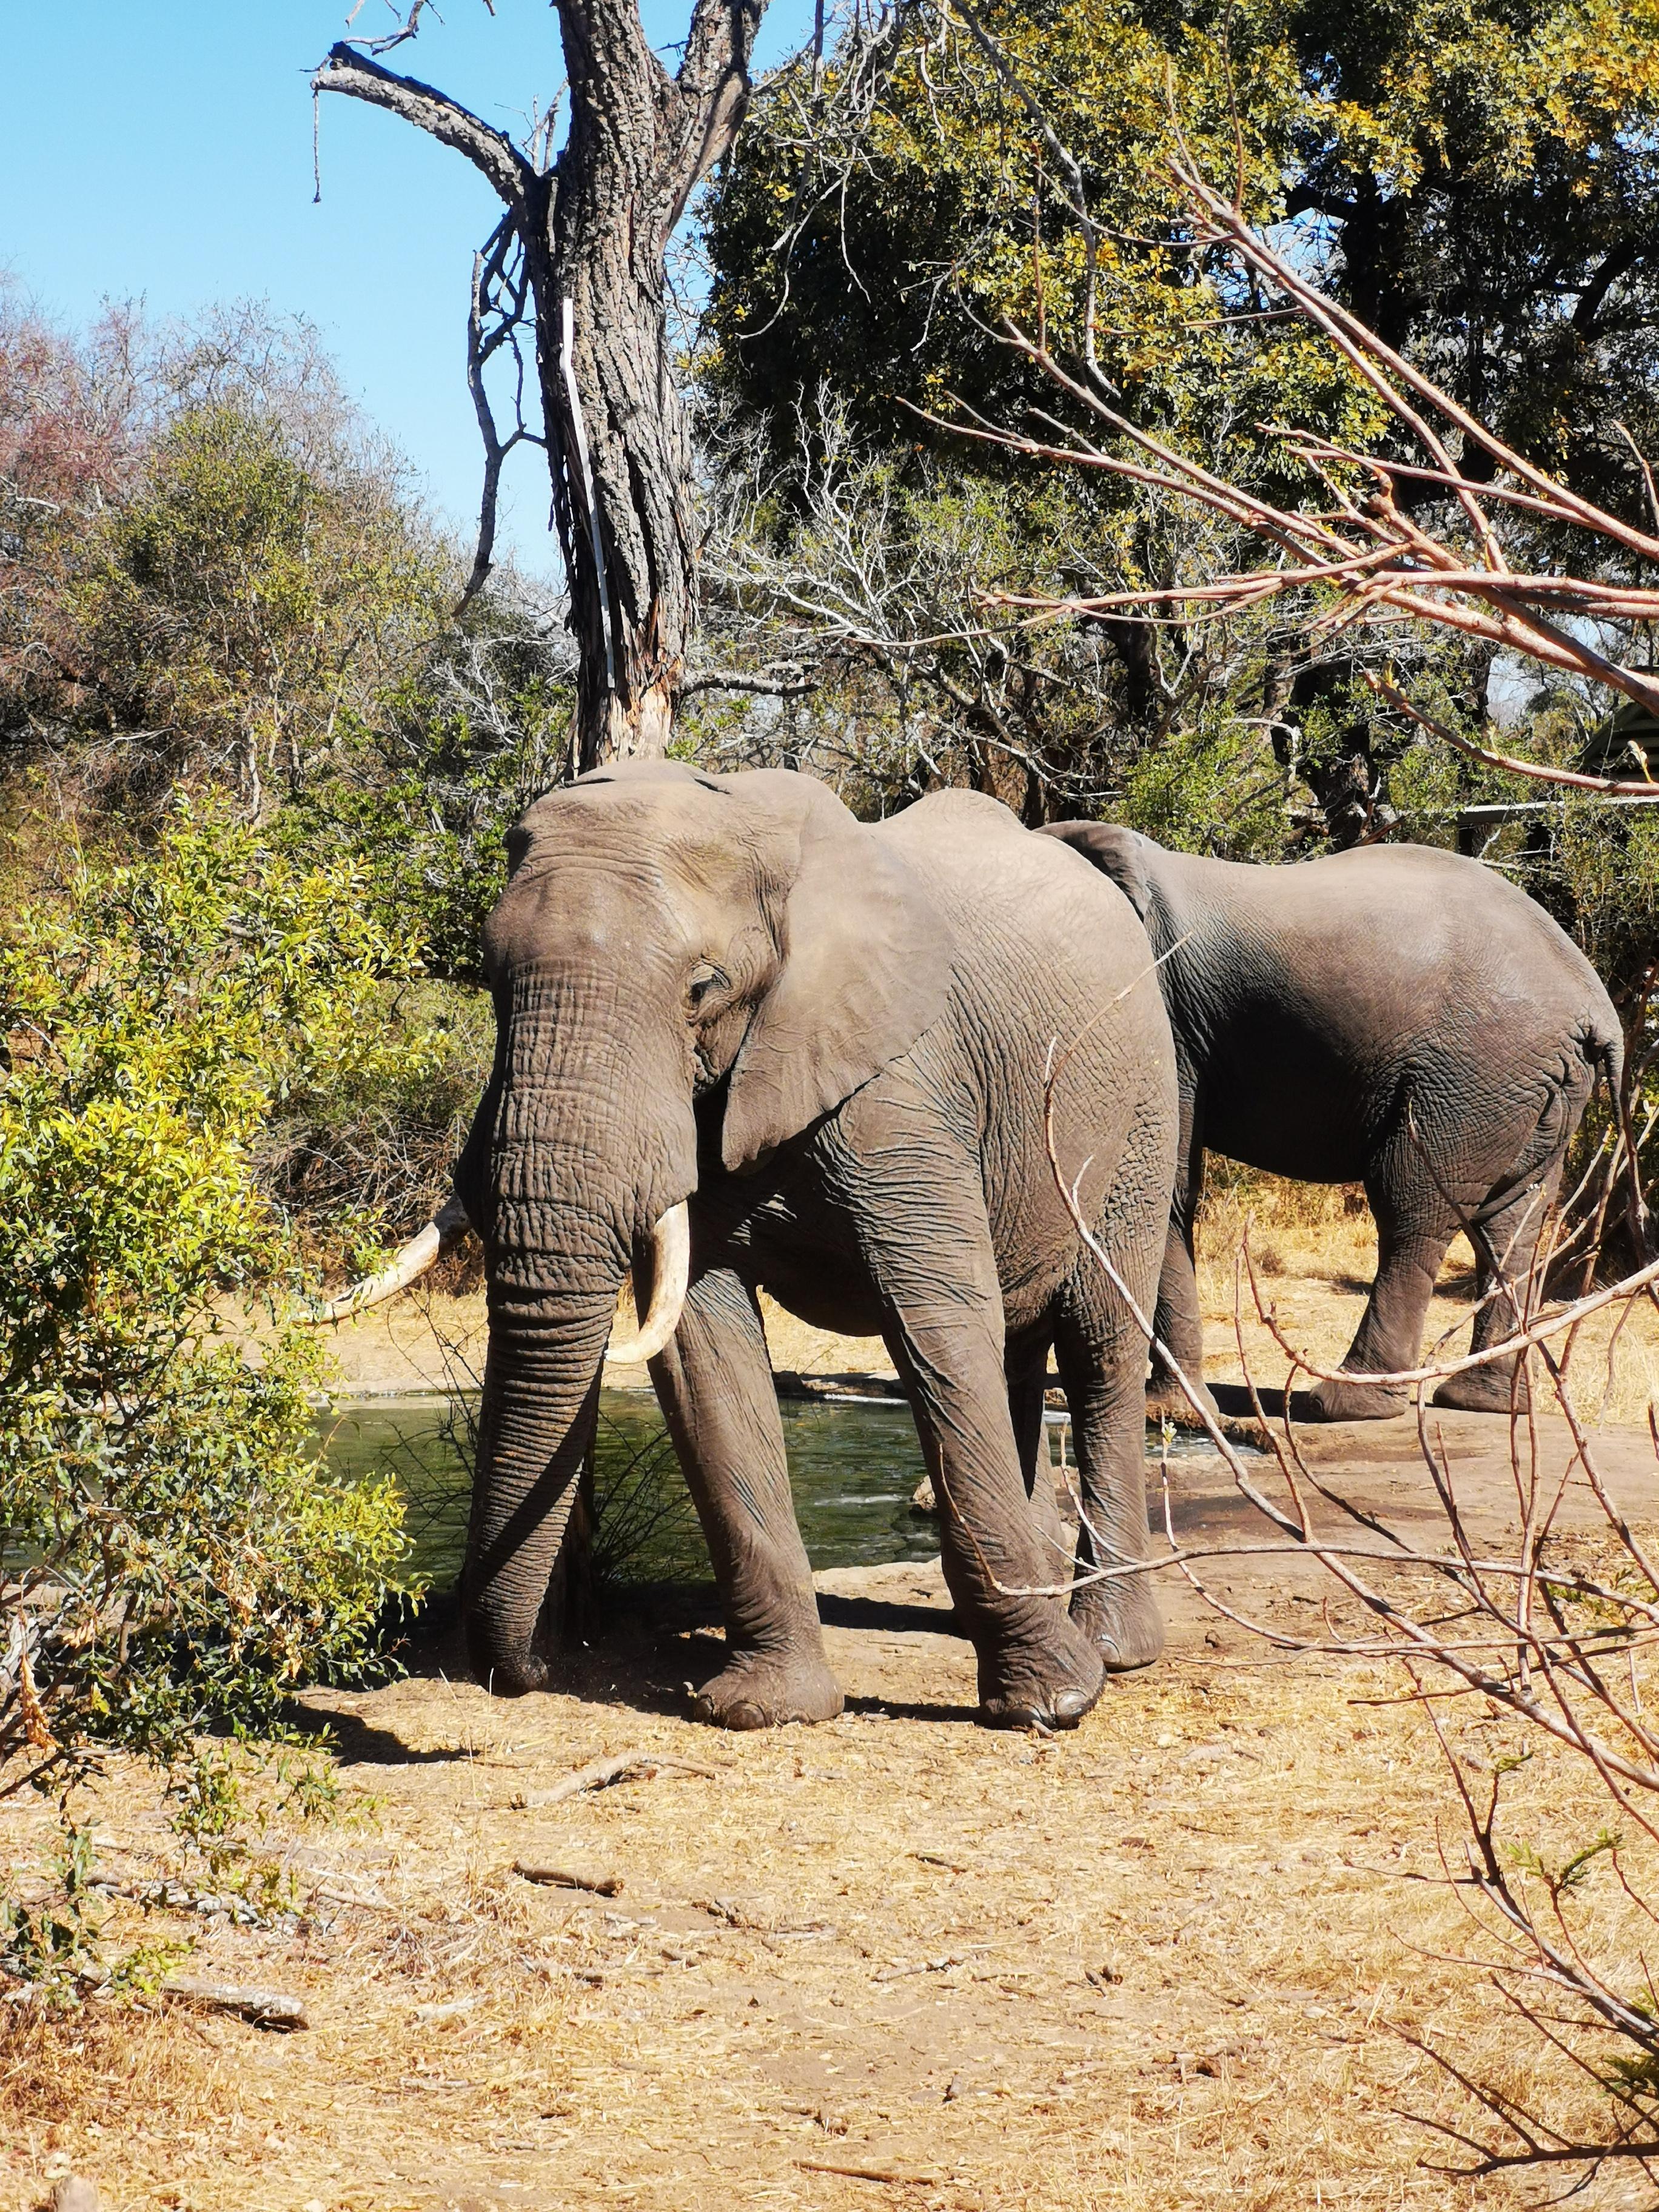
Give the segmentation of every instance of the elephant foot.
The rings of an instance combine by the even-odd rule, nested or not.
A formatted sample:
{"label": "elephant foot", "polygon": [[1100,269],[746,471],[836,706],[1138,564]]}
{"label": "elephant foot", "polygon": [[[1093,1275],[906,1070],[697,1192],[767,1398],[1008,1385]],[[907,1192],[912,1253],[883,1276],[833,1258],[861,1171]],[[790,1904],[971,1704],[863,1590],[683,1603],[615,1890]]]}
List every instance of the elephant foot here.
{"label": "elephant foot", "polygon": [[473,1677],[493,1696],[514,1698],[548,1689],[550,1684],[552,1673],[544,1657],[528,1650],[507,1659],[475,1649],[470,1656]]}
{"label": "elephant foot", "polygon": [[[1171,1376],[1154,1374],[1148,1382],[1146,1398],[1146,1417],[1149,1425],[1168,1421],[1177,1427],[1202,1428],[1202,1421],[1186,1393]],[[1212,1419],[1220,1420],[1219,1410],[1209,1389],[1199,1378],[1196,1369],[1187,1370],[1203,1407]]]}
{"label": "elephant foot", "polygon": [[1037,1646],[1028,1642],[979,1655],[980,1723],[991,1729],[1073,1729],[1098,1700],[1104,1679],[1101,1656],[1069,1619],[1054,1619],[1052,1638]]}
{"label": "elephant foot", "polygon": [[741,1651],[733,1654],[722,1671],[704,1686],[692,1701],[692,1717],[732,1730],[751,1730],[798,1723],[809,1724],[836,1718],[843,1710],[843,1694],[821,1657],[783,1656],[768,1653]]}
{"label": "elephant foot", "polygon": [[1322,1422],[1373,1420],[1401,1417],[1409,1410],[1409,1395],[1405,1389],[1328,1379],[1321,1381],[1310,1394],[1312,1419]]}
{"label": "elephant foot", "polygon": [[1525,1413],[1530,1407],[1530,1389],[1525,1372],[1516,1376],[1512,1361],[1468,1370],[1445,1381],[1434,1392],[1431,1403],[1438,1408],[1509,1415],[1513,1409]]}
{"label": "elephant foot", "polygon": [[1152,1663],[1163,1654],[1165,1640],[1164,1623],[1150,1576],[1138,1575],[1087,1583],[1073,1595],[1071,1619],[1090,1640],[1108,1674],[1130,1672]]}

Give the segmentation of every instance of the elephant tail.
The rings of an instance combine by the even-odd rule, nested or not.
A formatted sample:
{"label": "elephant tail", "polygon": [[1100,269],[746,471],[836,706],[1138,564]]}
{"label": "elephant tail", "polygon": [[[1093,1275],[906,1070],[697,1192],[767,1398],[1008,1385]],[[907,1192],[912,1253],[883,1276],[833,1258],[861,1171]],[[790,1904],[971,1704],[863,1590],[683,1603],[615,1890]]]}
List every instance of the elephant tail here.
{"label": "elephant tail", "polygon": [[1580,1038],[1580,1050],[1594,1074],[1606,1078],[1611,1109],[1618,1121],[1626,1162],[1626,1213],[1636,1264],[1644,1264],[1650,1254],[1648,1211],[1642,1190],[1638,1140],[1624,1081],[1625,1045],[1621,1027],[1609,1006],[1604,1016],[1588,1024]]}
{"label": "elephant tail", "polygon": [[1596,1074],[1607,1078],[1611,1099],[1616,1109],[1622,1109],[1625,1047],[1622,1031],[1615,1016],[1597,1018],[1587,1024],[1580,1039],[1580,1048],[1584,1059]]}

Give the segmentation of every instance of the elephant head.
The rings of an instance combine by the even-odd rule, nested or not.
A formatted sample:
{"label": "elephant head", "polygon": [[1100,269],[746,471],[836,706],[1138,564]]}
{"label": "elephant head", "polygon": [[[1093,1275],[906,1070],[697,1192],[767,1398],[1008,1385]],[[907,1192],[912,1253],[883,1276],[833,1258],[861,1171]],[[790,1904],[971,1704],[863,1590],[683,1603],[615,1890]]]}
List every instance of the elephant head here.
{"label": "elephant head", "polygon": [[950,935],[917,876],[822,784],[781,770],[719,776],[656,763],[604,769],[538,802],[509,836],[510,882],[487,925],[485,951],[497,1022],[495,1066],[456,1173],[457,1194],[486,1249],[489,1345],[464,1594],[472,1661],[482,1679],[511,1694],[545,1682],[533,1635],[594,1419],[599,1376],[624,1273],[653,1285],[640,1357],[671,1337],[686,1285],[686,1203],[704,1173],[743,1175],[839,1104],[913,1043],[942,1013],[952,974]]}

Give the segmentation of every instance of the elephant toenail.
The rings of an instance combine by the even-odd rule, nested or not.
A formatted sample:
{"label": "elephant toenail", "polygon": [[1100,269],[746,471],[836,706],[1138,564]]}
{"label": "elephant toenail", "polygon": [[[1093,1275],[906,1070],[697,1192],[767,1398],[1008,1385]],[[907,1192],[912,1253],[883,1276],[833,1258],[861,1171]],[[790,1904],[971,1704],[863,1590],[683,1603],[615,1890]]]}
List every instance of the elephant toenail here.
{"label": "elephant toenail", "polygon": [[1053,1701],[1051,1725],[1066,1729],[1075,1728],[1095,1704],[1098,1693],[1072,1688],[1060,1692]]}

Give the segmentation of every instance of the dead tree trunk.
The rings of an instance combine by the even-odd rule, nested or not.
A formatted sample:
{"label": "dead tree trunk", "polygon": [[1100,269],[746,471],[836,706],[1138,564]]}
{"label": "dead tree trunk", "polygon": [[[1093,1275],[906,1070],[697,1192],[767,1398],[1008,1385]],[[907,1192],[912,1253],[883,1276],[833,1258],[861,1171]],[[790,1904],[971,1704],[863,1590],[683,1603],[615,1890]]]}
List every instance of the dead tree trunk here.
{"label": "dead tree trunk", "polygon": [[[489,574],[497,483],[503,456],[525,432],[497,436],[483,380],[487,355],[525,310],[533,325],[544,435],[579,654],[576,766],[583,771],[628,756],[661,756],[670,739],[696,611],[690,438],[672,373],[667,332],[667,247],[692,191],[732,143],[748,98],[750,55],[766,0],[696,0],[678,75],[671,77],[647,41],[635,0],[556,0],[571,104],[567,145],[551,167],[538,155],[539,131],[525,149],[434,88],[398,74],[350,42],[336,44],[313,80],[313,90],[343,93],[398,114],[465,155],[494,186],[507,212],[475,267],[468,372],[484,436],[485,469],[479,545],[468,599]],[[592,1459],[590,1452],[576,1508],[543,1607],[540,1634],[552,1642],[574,1642],[592,1604]],[[485,336],[486,301],[508,300],[494,335]],[[395,42],[413,35],[418,8]]]}
{"label": "dead tree trunk", "polygon": [[635,0],[557,0],[571,108],[567,144],[551,167],[466,109],[432,87],[396,73],[349,42],[335,45],[313,81],[315,89],[343,93],[397,113],[462,153],[487,177],[504,204],[509,235],[521,254],[533,325],[546,448],[580,657],[577,758],[583,769],[628,755],[661,755],[669,739],[695,613],[695,545],[690,517],[690,448],[667,343],[666,252],[693,190],[732,143],[748,95],[750,54],[766,0],[696,0],[680,70],[671,77],[647,41]]}

